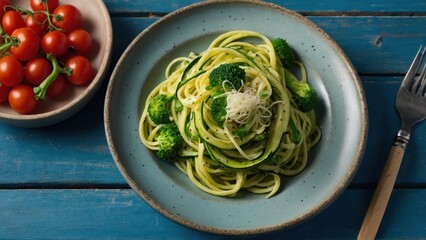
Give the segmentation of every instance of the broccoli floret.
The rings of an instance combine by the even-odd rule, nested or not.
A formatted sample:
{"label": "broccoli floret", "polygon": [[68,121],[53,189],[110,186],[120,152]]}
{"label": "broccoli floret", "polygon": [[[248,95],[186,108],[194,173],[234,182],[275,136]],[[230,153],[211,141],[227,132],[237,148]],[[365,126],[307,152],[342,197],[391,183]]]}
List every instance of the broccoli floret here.
{"label": "broccoli floret", "polygon": [[156,139],[159,143],[159,148],[160,148],[156,153],[156,154],[160,159],[167,160],[171,160],[175,158],[183,143],[183,139],[180,133],[176,124],[174,123],[168,123],[163,125],[162,125],[158,131],[158,135]]}
{"label": "broccoli floret", "polygon": [[153,122],[157,124],[161,124],[170,122],[170,105],[172,98],[164,94],[160,94],[156,96],[149,102],[148,109],[148,115]]}
{"label": "broccoli floret", "polygon": [[281,62],[284,67],[291,67],[294,65],[295,59],[295,54],[293,50],[284,39],[280,38],[275,38],[277,39],[272,40],[272,44],[275,50],[276,54],[279,58]]}
{"label": "broccoli floret", "polygon": [[225,63],[220,65],[216,68],[211,71],[209,78],[210,84],[212,87],[221,86],[224,81],[228,81],[229,83],[230,84],[225,84],[227,90],[231,89],[232,87],[236,89],[240,88],[245,79],[245,73],[244,69],[240,68],[238,64],[232,63]]}
{"label": "broccoli floret", "polygon": [[226,118],[227,110],[226,112],[227,100],[226,96],[223,96],[214,98],[213,99],[211,102],[210,107],[214,121],[219,125],[221,126],[223,125]]}
{"label": "broccoli floret", "polygon": [[287,88],[289,89],[295,99],[296,103],[301,111],[306,112],[310,111],[311,110],[315,107],[317,99],[317,92],[306,82],[299,81],[295,76],[290,73],[289,74],[286,70],[285,76],[285,80]]}

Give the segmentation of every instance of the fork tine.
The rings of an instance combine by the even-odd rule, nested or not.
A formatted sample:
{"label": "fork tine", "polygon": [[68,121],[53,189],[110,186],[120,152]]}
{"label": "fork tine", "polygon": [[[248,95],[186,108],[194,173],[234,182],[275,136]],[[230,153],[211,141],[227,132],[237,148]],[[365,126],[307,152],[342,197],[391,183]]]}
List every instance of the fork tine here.
{"label": "fork tine", "polygon": [[423,45],[421,45],[411,65],[402,82],[401,87],[402,88],[407,88],[409,89],[413,83],[415,75],[416,75],[417,71],[422,60],[424,54],[426,50],[426,48],[423,49]]}
{"label": "fork tine", "polygon": [[426,80],[426,65],[425,63],[420,74],[418,77],[418,82],[420,82],[420,85],[417,91],[418,96],[419,95],[421,95],[423,96],[425,92]]}

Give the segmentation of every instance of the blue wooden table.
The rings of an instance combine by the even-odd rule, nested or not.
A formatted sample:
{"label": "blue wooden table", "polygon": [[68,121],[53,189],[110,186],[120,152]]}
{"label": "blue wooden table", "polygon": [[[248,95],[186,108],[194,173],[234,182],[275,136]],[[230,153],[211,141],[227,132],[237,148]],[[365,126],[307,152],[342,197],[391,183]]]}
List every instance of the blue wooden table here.
{"label": "blue wooden table", "polygon": [[[110,154],[105,138],[103,120],[103,106],[106,87],[111,72],[120,55],[135,36],[167,13],[196,2],[195,0],[146,0],[140,1],[104,0],[111,14],[114,31],[114,48],[111,66],[105,84],[90,103],[78,113],[64,122],[48,127],[33,129],[26,129],[0,125],[0,239],[183,239],[230,239],[230,236],[216,236],[183,227],[158,213],[136,195],[120,174]],[[421,44],[426,44],[426,2],[422,0],[321,1],[299,0],[274,0],[273,2],[302,14],[324,29],[342,47],[359,72],[366,94],[369,111],[369,130],[367,146],[361,166],[349,187],[338,199],[322,212],[309,220],[290,229],[261,236],[243,238],[282,239],[356,239],[362,221],[399,124],[399,118],[394,108],[395,95],[402,79],[416,51]],[[416,126],[400,170],[396,184],[376,239],[426,239],[426,137],[426,123]]]}

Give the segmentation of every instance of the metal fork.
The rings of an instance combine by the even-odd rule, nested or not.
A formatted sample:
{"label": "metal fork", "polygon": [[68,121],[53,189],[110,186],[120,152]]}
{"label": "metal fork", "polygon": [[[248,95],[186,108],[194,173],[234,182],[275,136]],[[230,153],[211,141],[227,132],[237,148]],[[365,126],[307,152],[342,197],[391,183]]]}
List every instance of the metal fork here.
{"label": "metal fork", "polygon": [[426,117],[426,64],[421,71],[420,75],[416,76],[423,57],[426,51],[426,47],[421,46],[416,55],[408,71],[403,80],[397,95],[395,105],[401,119],[401,127],[397,134],[387,160],[379,181],[369,206],[357,238],[359,240],[367,240],[374,239],[376,235],[390,197],[402,160],[405,150],[410,139],[411,129],[415,124],[425,119]]}

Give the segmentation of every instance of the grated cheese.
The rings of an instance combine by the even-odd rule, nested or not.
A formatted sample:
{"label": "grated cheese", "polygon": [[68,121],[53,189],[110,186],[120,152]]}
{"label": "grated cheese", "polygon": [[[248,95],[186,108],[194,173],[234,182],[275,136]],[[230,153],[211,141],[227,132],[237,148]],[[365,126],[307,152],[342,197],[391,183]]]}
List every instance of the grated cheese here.
{"label": "grated cheese", "polygon": [[240,92],[235,90],[235,89],[228,93],[227,98],[227,105],[226,109],[227,111],[228,119],[240,124],[246,124],[251,117],[261,105],[260,99],[254,90],[250,88],[243,88],[243,91]]}

